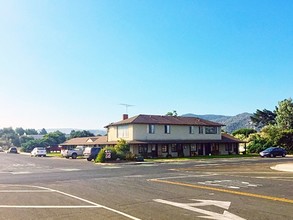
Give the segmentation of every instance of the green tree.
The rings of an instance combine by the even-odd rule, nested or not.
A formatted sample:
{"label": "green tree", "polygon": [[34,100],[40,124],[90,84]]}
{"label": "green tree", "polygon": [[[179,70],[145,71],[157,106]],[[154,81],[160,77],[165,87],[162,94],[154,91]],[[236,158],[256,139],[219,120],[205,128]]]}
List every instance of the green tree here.
{"label": "green tree", "polygon": [[262,111],[258,109],[257,109],[255,113],[250,117],[251,120],[257,128],[261,128],[267,125],[274,124],[276,123],[276,113],[269,110],[265,109]]}
{"label": "green tree", "polygon": [[19,136],[17,134],[12,128],[13,127],[9,127],[7,128],[3,128],[0,132],[0,138],[5,142],[7,146],[11,146],[12,145],[18,147],[20,146]]}
{"label": "green tree", "polygon": [[174,112],[167,112],[166,116],[178,116],[177,111],[175,110],[172,111]]}
{"label": "green tree", "polygon": [[68,139],[70,139],[80,137],[91,137],[95,136],[94,134],[90,132],[85,130],[81,131],[77,131],[73,130],[70,132],[70,135]]}
{"label": "green tree", "polygon": [[22,127],[18,127],[20,128],[16,128],[15,131],[19,136],[20,136],[24,135],[25,131]]}
{"label": "green tree", "polygon": [[59,145],[59,144],[64,142],[66,141],[66,137],[65,134],[59,131],[54,131],[56,132],[52,132],[47,134],[41,139],[43,142],[44,143],[48,146],[55,145]]}
{"label": "green tree", "polygon": [[248,138],[250,134],[256,133],[258,132],[254,129],[248,128],[243,128],[239,129],[233,132],[232,134],[233,136],[240,135],[244,135],[245,138]]}
{"label": "green tree", "polygon": [[38,135],[38,134],[37,130],[33,129],[25,129],[25,134],[28,135]]}
{"label": "green tree", "polygon": [[21,145],[30,141],[34,140],[34,138],[29,136],[21,136],[20,139],[20,143]]}
{"label": "green tree", "polygon": [[279,106],[277,110],[276,111],[277,116],[276,117],[277,126],[283,129],[293,129],[293,106],[292,99],[290,98],[279,102]]}
{"label": "green tree", "polygon": [[278,126],[274,125],[267,125],[269,126],[265,126],[261,131],[261,134],[263,138],[267,139],[267,141],[271,143],[275,146],[277,146],[280,138],[280,134],[282,130]]}
{"label": "green tree", "polygon": [[253,153],[259,153],[261,151],[265,150],[266,148],[274,146],[275,145],[266,138],[262,136],[258,133],[250,135],[250,141],[247,147],[248,148],[248,152]]}
{"label": "green tree", "polygon": [[65,134],[59,131],[56,131],[46,134],[43,138],[39,139],[35,139],[31,140],[27,139],[27,141],[21,144],[22,150],[26,152],[31,152],[31,150],[35,147],[46,147],[54,145],[58,145],[61,143],[65,142],[66,140]]}
{"label": "green tree", "polygon": [[286,149],[287,151],[292,153],[293,151],[293,129],[288,130],[282,131],[281,131],[279,135],[279,137],[278,144]]}
{"label": "green tree", "polygon": [[47,133],[46,129],[44,128],[38,133],[41,135],[46,135]]}
{"label": "green tree", "polygon": [[43,141],[42,139],[33,139],[35,140],[31,140],[22,144],[21,146],[21,150],[25,152],[30,152],[36,147],[46,147],[46,145]]}

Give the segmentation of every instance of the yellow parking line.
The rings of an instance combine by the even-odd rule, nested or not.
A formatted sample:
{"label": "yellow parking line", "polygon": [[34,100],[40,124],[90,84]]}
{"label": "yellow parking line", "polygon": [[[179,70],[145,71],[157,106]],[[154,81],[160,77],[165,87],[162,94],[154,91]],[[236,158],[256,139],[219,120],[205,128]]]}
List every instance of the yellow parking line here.
{"label": "yellow parking line", "polygon": [[202,189],[215,191],[233,194],[251,197],[264,199],[288,203],[293,203],[293,200],[291,200],[289,199],[276,197],[263,195],[237,191],[224,189],[206,186],[197,185],[185,183],[169,181],[167,180],[156,179],[152,179],[149,181],[156,182],[170,184],[174,185],[185,186],[189,187]]}

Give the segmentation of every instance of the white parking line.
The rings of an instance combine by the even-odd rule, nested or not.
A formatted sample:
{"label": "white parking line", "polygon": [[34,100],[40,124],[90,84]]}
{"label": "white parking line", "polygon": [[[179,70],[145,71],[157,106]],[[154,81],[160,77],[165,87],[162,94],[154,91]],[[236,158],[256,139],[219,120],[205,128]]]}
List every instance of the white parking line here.
{"label": "white parking line", "polygon": [[101,207],[89,206],[21,206],[5,205],[0,205],[0,208],[13,208],[30,209],[67,209],[71,208],[69,209],[80,208],[99,208]]}
{"label": "white parking line", "polygon": [[218,174],[202,174],[200,175],[191,175],[175,176],[165,177],[159,178],[149,179],[146,181],[151,181],[155,179],[156,180],[161,180],[176,179],[188,178],[199,177],[205,177],[214,176]]}
{"label": "white parking line", "polygon": [[20,206],[14,205],[0,205],[0,208],[12,208],[33,209],[65,209],[88,208],[102,208],[116,213],[120,215],[122,215],[130,219],[136,220],[140,220],[140,219],[120,211],[101,205],[82,198],[61,191],[39,186],[25,186],[27,185],[22,186],[18,185],[14,185],[14,186],[25,187],[35,188],[35,190],[1,190],[0,193],[17,193],[22,192],[31,193],[40,192],[45,193],[43,192],[52,193],[58,193],[63,195],[86,203],[91,205],[77,206],[50,206],[42,205],[44,206],[35,205],[37,206],[23,205],[18,205]]}
{"label": "white parking line", "polygon": [[119,169],[123,167],[113,166],[106,166],[102,168],[107,169]]}
{"label": "white parking line", "polygon": [[32,172],[26,171],[22,171],[20,172],[10,172],[11,174],[16,175],[30,174]]}
{"label": "white parking line", "polygon": [[72,169],[68,168],[69,169],[64,168],[65,169],[59,169],[62,171],[79,171],[81,169],[71,168]]}

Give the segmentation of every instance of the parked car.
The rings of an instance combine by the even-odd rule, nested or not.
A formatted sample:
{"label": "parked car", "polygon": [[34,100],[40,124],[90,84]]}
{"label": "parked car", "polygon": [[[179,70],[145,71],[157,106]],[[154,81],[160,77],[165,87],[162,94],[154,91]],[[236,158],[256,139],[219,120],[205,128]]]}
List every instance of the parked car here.
{"label": "parked car", "polygon": [[85,157],[88,161],[92,161],[93,159],[95,160],[101,149],[100,147],[89,147],[85,148],[85,149],[83,153]]}
{"label": "parked car", "polygon": [[282,148],[278,147],[270,147],[259,153],[261,157],[273,157],[280,156],[285,157],[286,155],[286,150]]}
{"label": "parked car", "polygon": [[17,148],[15,147],[10,147],[7,152],[8,153],[18,153]]}
{"label": "parked car", "polygon": [[75,159],[79,156],[83,156],[83,154],[84,148],[81,146],[79,146],[73,149],[66,149],[61,151],[61,154],[63,157]]}
{"label": "parked car", "polygon": [[36,156],[41,157],[45,157],[46,155],[46,148],[42,147],[36,147],[31,151],[30,155],[36,157]]}

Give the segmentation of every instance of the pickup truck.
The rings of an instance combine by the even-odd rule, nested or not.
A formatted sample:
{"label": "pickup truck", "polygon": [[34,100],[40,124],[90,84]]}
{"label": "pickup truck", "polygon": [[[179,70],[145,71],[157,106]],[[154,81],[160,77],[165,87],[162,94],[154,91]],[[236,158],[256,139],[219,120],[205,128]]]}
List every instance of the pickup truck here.
{"label": "pickup truck", "polygon": [[83,156],[83,154],[84,148],[80,146],[81,147],[77,147],[73,149],[66,149],[61,152],[61,153],[63,157],[75,159],[79,156]]}

